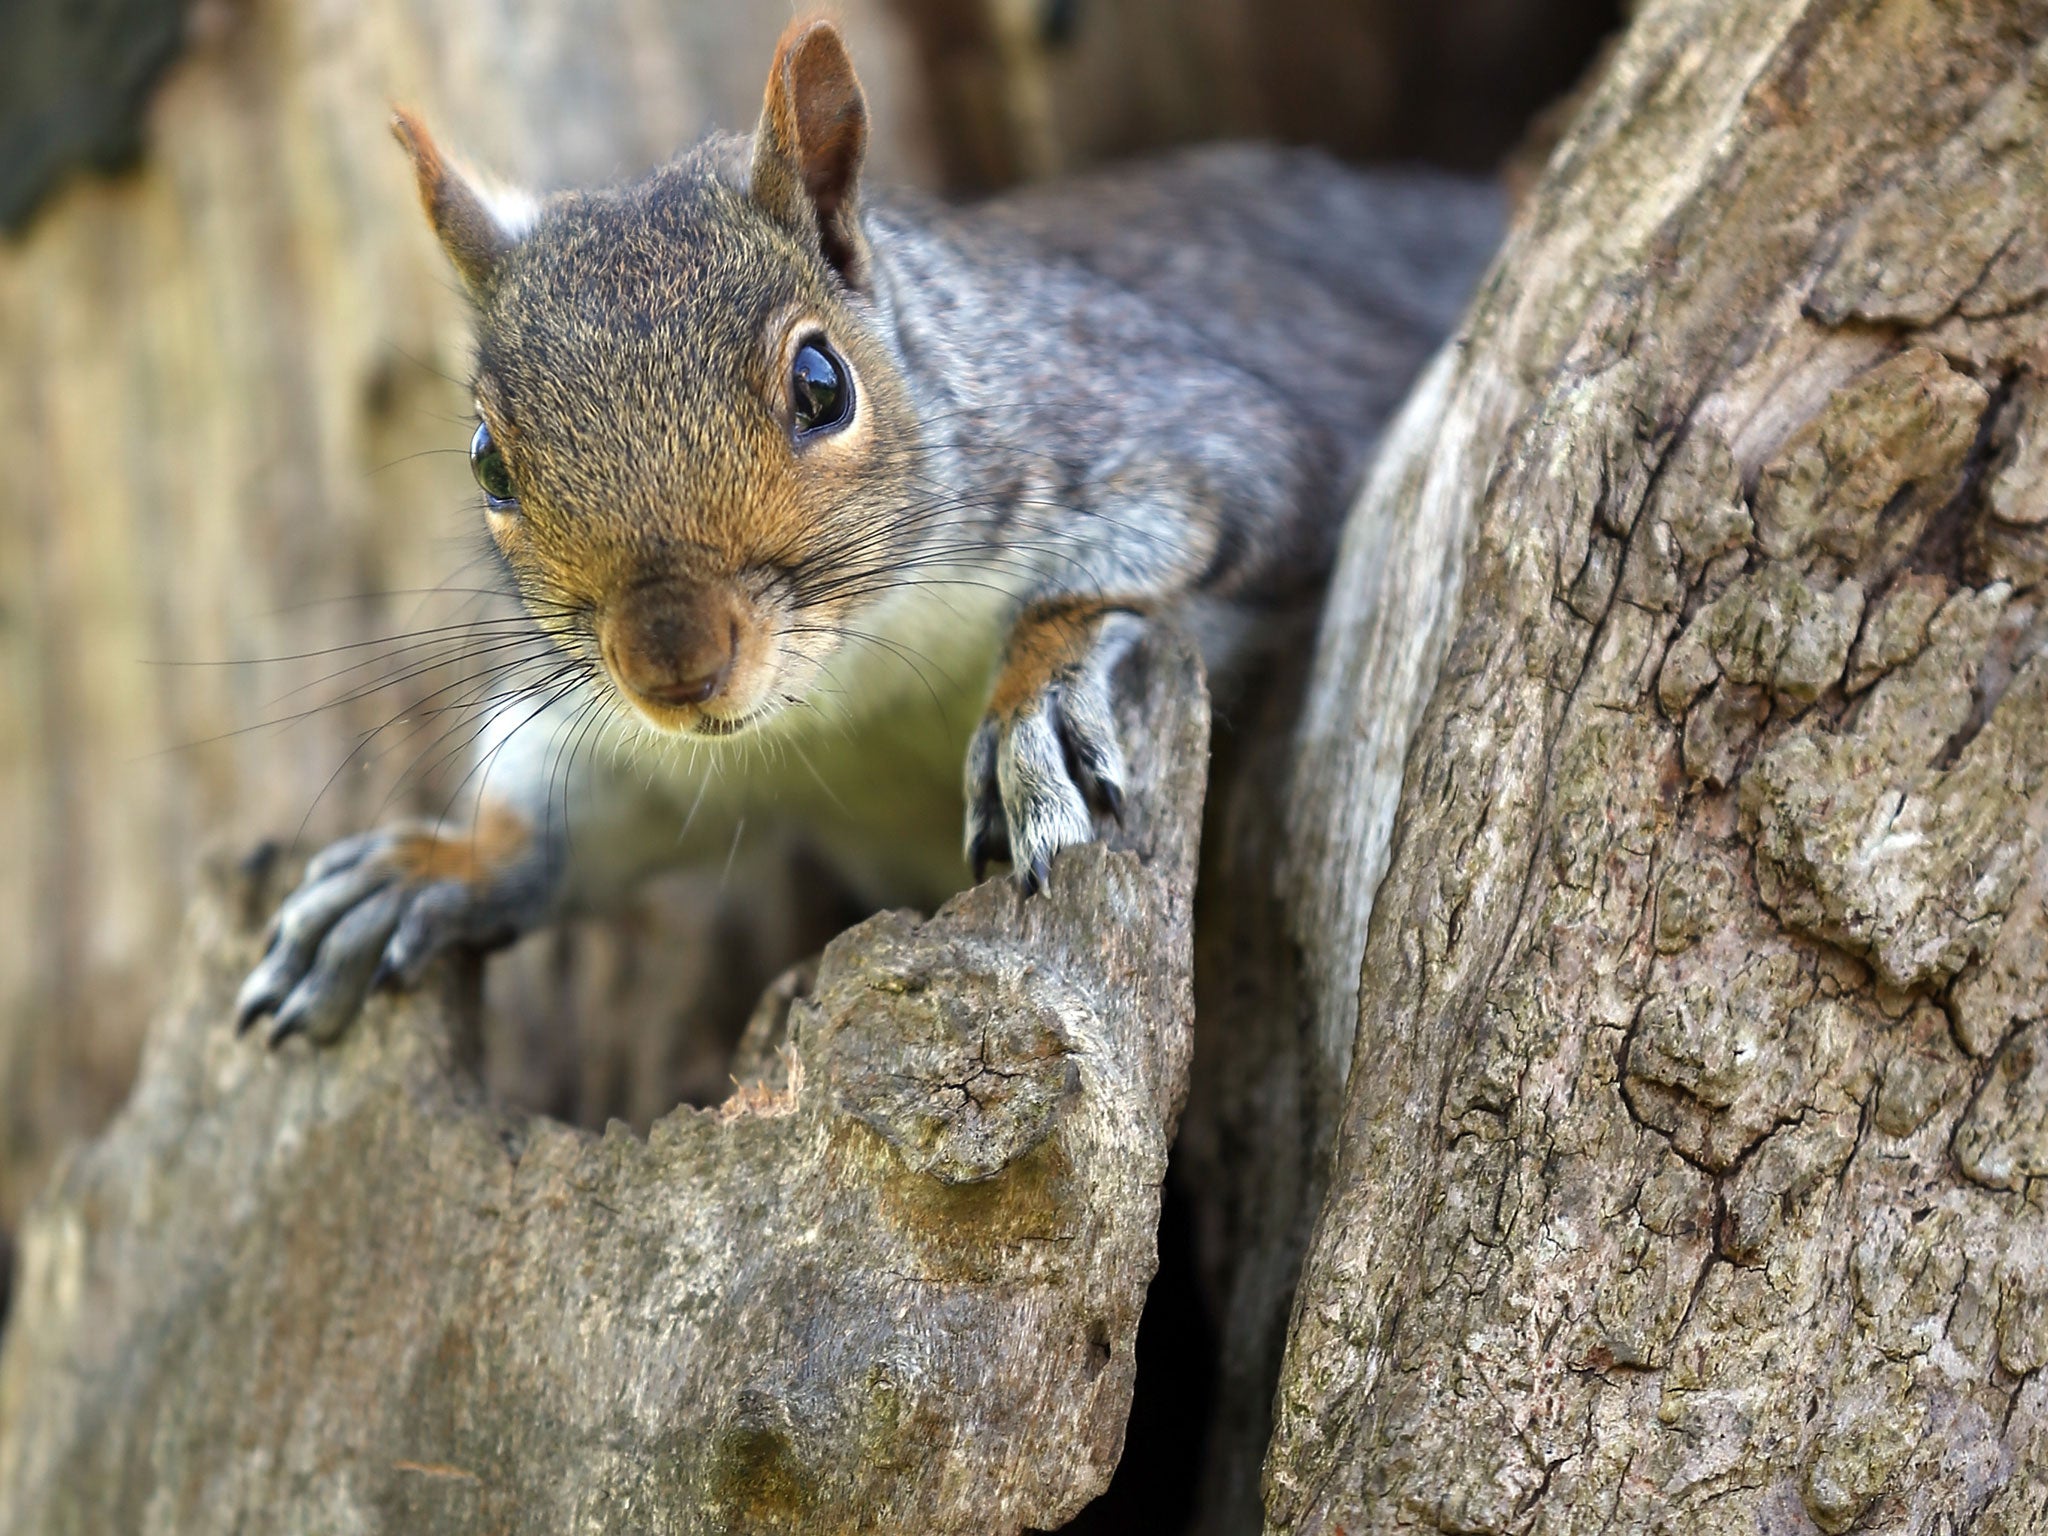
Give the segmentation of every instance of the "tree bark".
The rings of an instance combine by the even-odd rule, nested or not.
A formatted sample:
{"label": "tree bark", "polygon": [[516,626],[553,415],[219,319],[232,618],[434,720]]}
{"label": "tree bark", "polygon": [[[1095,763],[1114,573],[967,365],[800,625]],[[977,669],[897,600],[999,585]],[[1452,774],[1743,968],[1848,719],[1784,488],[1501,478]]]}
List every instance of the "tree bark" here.
{"label": "tree bark", "polygon": [[[2040,371],[2048,328],[2048,10],[2041,6],[1668,1],[1646,7],[1528,203],[1454,361],[1423,390],[1357,515],[1310,701],[1297,908],[1325,1022],[1357,1021],[1327,1200],[1296,1298],[1266,1476],[1269,1531],[2037,1531],[2048,1527],[2048,1227],[2043,1223],[2048,775],[2048,556]],[[1389,663],[1360,567],[1379,530],[1425,506],[1439,523],[1430,565],[1459,589],[1449,628],[1395,629],[1417,656],[1449,642],[1406,762],[1387,873],[1373,897],[1372,742],[1352,735]],[[1342,942],[1370,901],[1362,967]]]}

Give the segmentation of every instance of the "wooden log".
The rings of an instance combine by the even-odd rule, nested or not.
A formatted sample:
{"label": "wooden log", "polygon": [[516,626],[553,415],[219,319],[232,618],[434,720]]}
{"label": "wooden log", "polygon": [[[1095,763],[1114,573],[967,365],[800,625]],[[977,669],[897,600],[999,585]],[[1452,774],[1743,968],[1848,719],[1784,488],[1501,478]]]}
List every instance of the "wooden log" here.
{"label": "wooden log", "polygon": [[492,1102],[460,1063],[462,1028],[432,999],[378,1005],[335,1049],[265,1051],[227,1028],[234,986],[254,955],[264,895],[216,890],[194,917],[191,975],[153,1032],[135,1094],[107,1134],[70,1160],[24,1226],[19,1296],[0,1362],[0,1530],[190,1532],[244,1530],[1007,1532],[1059,1525],[1108,1484],[1133,1391],[1133,1337],[1154,1266],[1160,1187],[1185,1085],[1191,1026],[1191,897],[1207,756],[1207,708],[1193,650],[1171,640],[1140,653],[1120,713],[1138,779],[1118,842],[1063,858],[1048,895],[1027,901],[1005,880],[962,894],[929,920],[884,912],[828,945],[812,983],[772,993],[748,1041],[760,1071],[715,1110],[677,1109],[642,1139],[619,1124],[600,1136]]}

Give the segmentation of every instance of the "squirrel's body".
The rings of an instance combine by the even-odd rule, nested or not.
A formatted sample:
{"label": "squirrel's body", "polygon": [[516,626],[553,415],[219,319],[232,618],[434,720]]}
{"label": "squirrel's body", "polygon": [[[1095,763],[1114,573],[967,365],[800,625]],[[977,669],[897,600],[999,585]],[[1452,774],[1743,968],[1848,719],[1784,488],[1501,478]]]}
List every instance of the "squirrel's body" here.
{"label": "squirrel's body", "polygon": [[[655,799],[620,832],[632,844],[688,818],[686,856],[721,858],[738,832],[795,822],[872,898],[931,903],[960,885],[958,768],[1011,618],[1031,583],[1086,554],[1109,574],[1163,544],[1177,554],[1212,535],[1194,519],[1213,517],[1215,550],[1176,616],[1204,641],[1205,660],[1225,684],[1263,620],[1296,616],[1313,600],[1359,471],[1414,371],[1455,322],[1498,214],[1490,189],[1443,176],[1349,171],[1316,152],[1223,145],[957,209],[885,203],[868,208],[877,306],[927,430],[922,470],[959,509],[945,526],[949,541],[970,531],[986,547],[889,595],[838,659],[810,708],[784,710],[738,742],[699,744],[650,736],[630,719],[607,722],[613,740],[586,742],[578,761],[596,778],[614,758],[644,787],[584,785],[571,812],[579,823],[619,819],[596,807]],[[1118,477],[1145,471],[1132,452],[1133,419],[1185,436],[1153,445],[1171,472],[1208,471],[1216,501],[1170,509],[1117,489]],[[542,782],[580,696],[517,734],[492,782]],[[1046,552],[1047,508],[1094,529]],[[968,359],[998,360],[984,381]],[[1201,416],[1172,422],[1175,405]]]}
{"label": "squirrel's body", "polygon": [[1310,612],[1359,472],[1410,379],[1450,328],[1497,234],[1492,192],[1446,176],[1357,174],[1304,151],[1210,149],[955,211],[857,196],[866,115],[835,31],[815,22],[785,37],[755,141],[714,141],[630,188],[552,198],[530,225],[500,218],[406,122],[429,212],[480,305],[478,464],[496,538],[532,612],[584,674],[507,707],[486,741],[478,819],[354,838],[317,859],[243,997],[245,1019],[277,1008],[277,1033],[337,1031],[376,976],[408,980],[447,942],[491,942],[614,895],[660,864],[724,858],[744,829],[794,821],[871,898],[932,902],[962,884],[960,763],[966,757],[969,858],[1006,857],[1034,885],[1058,848],[1093,836],[1093,813],[1121,810],[1122,757],[1108,714],[1108,675],[1139,625],[1160,614],[1190,627],[1221,678],[1257,658],[1259,637]]}

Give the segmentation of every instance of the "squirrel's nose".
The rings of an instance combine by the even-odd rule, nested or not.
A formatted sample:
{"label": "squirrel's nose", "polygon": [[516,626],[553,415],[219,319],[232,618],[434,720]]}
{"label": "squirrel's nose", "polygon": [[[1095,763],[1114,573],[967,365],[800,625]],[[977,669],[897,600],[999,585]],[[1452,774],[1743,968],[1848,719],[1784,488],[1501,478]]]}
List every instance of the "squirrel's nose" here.
{"label": "squirrel's nose", "polygon": [[646,679],[635,682],[633,686],[651,701],[670,706],[697,705],[709,702],[723,692],[730,678],[737,652],[738,633],[736,623],[731,633],[731,641],[722,657],[706,668],[700,669],[695,665],[701,658],[679,663],[673,675],[664,679]]}
{"label": "squirrel's nose", "polygon": [[737,599],[727,591],[662,583],[634,589],[613,605],[600,622],[600,638],[605,656],[619,682],[646,702],[669,707],[705,705],[723,694],[732,682],[741,645],[742,621]]}

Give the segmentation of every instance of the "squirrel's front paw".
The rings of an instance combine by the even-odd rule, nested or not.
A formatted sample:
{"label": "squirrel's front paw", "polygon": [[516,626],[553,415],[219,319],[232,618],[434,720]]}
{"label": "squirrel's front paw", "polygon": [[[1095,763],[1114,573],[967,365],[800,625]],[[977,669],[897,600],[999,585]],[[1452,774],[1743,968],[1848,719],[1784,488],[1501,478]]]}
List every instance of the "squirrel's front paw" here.
{"label": "squirrel's front paw", "polygon": [[1115,666],[1140,634],[1143,621],[1133,612],[1101,605],[1068,605],[1027,611],[1013,630],[987,714],[969,746],[966,770],[966,849],[978,881],[991,860],[1008,860],[1027,893],[1045,888],[1053,855],[1064,847],[1094,840],[1097,810],[1121,820],[1127,771],[1116,733],[1110,687]]}
{"label": "squirrel's front paw", "polygon": [[497,807],[486,807],[472,825],[403,824],[341,840],[319,854],[273,920],[269,947],[240,990],[236,1006],[237,1032],[246,1032],[265,1014],[275,1015],[267,1036],[272,1045],[300,1032],[317,1041],[332,1040],[344,1030],[372,989],[415,985],[434,956],[456,944],[493,947],[507,943],[539,922],[548,907],[550,860],[523,818]]}

